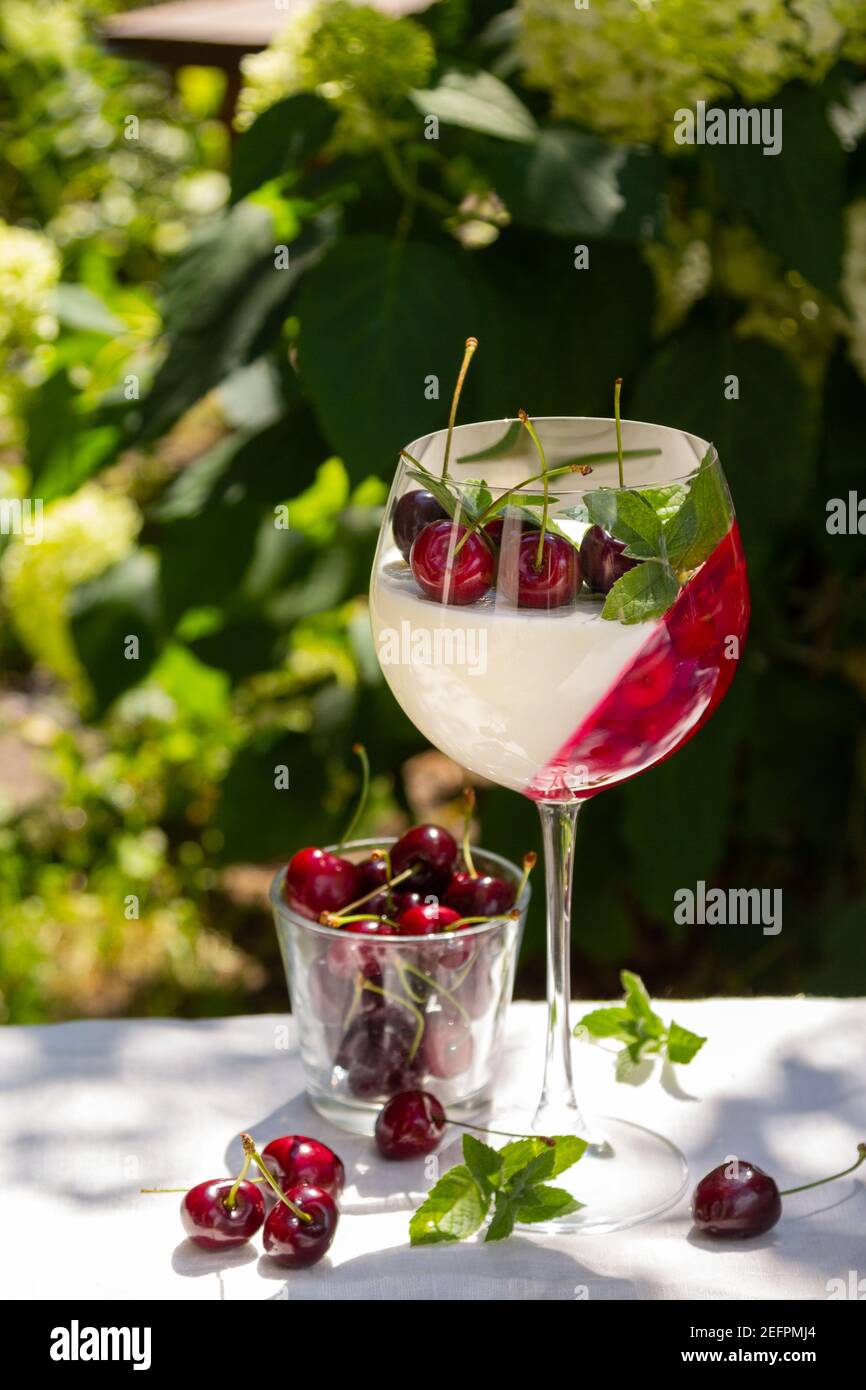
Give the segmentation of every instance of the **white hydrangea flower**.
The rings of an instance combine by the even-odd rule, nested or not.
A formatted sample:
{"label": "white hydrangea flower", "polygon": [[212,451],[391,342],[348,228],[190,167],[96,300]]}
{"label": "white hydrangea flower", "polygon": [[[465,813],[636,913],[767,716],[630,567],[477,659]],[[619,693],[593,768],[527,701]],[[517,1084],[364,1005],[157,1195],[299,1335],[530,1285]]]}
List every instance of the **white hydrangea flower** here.
{"label": "white hydrangea flower", "polygon": [[69,629],[68,600],[73,588],[95,577],[129,553],[142,524],[136,505],[128,498],[108,492],[91,482],[74,494],[43,506],[41,525],[42,536],[38,543],[23,535],[13,537],[0,562],[0,590],[19,637],[33,657],[69,683],[80,697],[86,689],[86,673],[82,673]]}
{"label": "white hydrangea flower", "polygon": [[52,311],[52,296],[60,274],[60,257],[53,243],[39,233],[8,225],[0,219],[0,357],[14,350],[30,350],[43,340],[54,336],[56,327]]}
{"label": "white hydrangea flower", "polygon": [[578,9],[562,0],[518,0],[522,22],[516,49],[527,83],[550,91],[554,114],[624,140],[650,141],[672,149],[675,111],[737,95],[754,102],[764,102],[790,80],[819,81],[840,56],[856,60],[866,55],[866,7],[861,0],[730,0],[722,6],[717,0],[593,0],[587,9]]}

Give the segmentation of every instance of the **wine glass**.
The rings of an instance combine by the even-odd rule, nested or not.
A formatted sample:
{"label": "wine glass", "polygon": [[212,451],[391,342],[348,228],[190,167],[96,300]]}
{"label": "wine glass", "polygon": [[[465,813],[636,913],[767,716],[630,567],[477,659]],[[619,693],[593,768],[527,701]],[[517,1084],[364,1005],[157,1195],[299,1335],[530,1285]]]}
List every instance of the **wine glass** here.
{"label": "wine glass", "polygon": [[740,536],[718,456],[709,442],[671,428],[620,419],[616,418],[554,417],[476,423],[426,435],[401,452],[372,571],[370,610],[375,645],[385,679],[406,714],[431,743],[474,773],[537,802],[542,824],[546,876],[548,1032],[541,1099],[527,1118],[536,1133],[582,1135],[589,1143],[582,1160],[558,1181],[587,1205],[550,1223],[550,1229],[608,1231],[628,1226],[664,1210],[682,1194],[688,1176],[684,1158],[670,1141],[640,1126],[612,1118],[587,1124],[574,1097],[569,1014],[571,895],[576,821],[586,800],[673,755],[708,719],[730,686],[748,625],[748,591]]}

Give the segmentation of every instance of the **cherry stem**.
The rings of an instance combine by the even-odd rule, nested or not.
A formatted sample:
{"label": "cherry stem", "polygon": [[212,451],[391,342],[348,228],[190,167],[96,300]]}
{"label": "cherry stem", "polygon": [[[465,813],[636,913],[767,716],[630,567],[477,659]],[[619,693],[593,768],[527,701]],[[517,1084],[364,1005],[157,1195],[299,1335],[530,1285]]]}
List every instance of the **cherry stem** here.
{"label": "cherry stem", "polygon": [[539,1139],[548,1147],[555,1147],[555,1140],[548,1136],[519,1134],[459,1121],[446,1114],[447,1123],[463,1128],[495,1136],[518,1140]]}
{"label": "cherry stem", "polygon": [[534,568],[537,573],[541,570],[549,511],[549,477],[545,453],[539,437],[526,412],[521,409],[518,413],[518,417],[530,436],[539,455],[542,467],[543,487],[543,494],[544,498],[539,539],[534,562]]}
{"label": "cherry stem", "polygon": [[858,1146],[858,1157],[852,1165],[840,1172],[818,1180],[788,1189],[780,1192],[780,1196],[785,1196],[804,1191],[834,1181],[855,1171],[866,1159],[866,1142],[860,1142]]}
{"label": "cherry stem", "polygon": [[412,1045],[407,1056],[410,1062],[414,1059],[423,1036],[425,1024],[423,1016],[413,1003],[402,997],[380,986],[376,985],[365,979],[362,988],[386,998],[407,1009],[416,1017],[416,1029]]}
{"label": "cherry stem", "polygon": [[386,848],[371,851],[371,860],[376,861],[383,860],[386,867],[387,906],[389,911],[393,911],[395,904],[391,884],[393,873],[390,851]]}
{"label": "cherry stem", "polygon": [[474,353],[478,346],[478,340],[470,336],[466,341],[464,355],[454,391],[449,418],[448,429],[441,477],[443,481],[447,478],[453,433],[460,397],[465,379]]}
{"label": "cherry stem", "polygon": [[474,789],[468,786],[464,791],[464,826],[462,844],[462,852],[465,865],[472,878],[477,878],[478,874],[472,858],[469,838],[471,821],[476,801]]}
{"label": "cherry stem", "polygon": [[353,912],[355,908],[360,907],[381,892],[383,887],[390,889],[416,872],[420,865],[414,864],[403,871],[395,877],[388,879],[384,885],[380,885],[374,888],[360,898],[345,906],[339,914],[324,912],[320,914],[319,921],[321,925],[334,925],[333,918],[342,918],[345,913]]}
{"label": "cherry stem", "polygon": [[365,748],[360,742],[353,745],[352,752],[358,756],[361,762],[362,772],[362,782],[359,796],[354,813],[344,833],[337,846],[338,853],[351,838],[362,815],[365,808],[369,792],[370,778],[370,770],[369,759]]}
{"label": "cherry stem", "polygon": [[322,917],[326,921],[320,921],[322,925],[338,928],[346,926],[352,923],[362,921],[375,920],[396,930],[398,924],[384,916],[378,915],[373,919],[368,914],[360,913],[346,915],[342,913],[338,914],[323,913]]}
{"label": "cherry stem", "polygon": [[251,1163],[251,1156],[245,1152],[243,1166],[226,1199],[224,1205],[229,1210],[234,1208],[236,1201],[236,1194],[241,1183],[246,1179]]}
{"label": "cherry stem", "polygon": [[[185,1194],[191,1190],[189,1186],[185,1187],[171,1188],[143,1188],[139,1189],[139,1194]],[[260,1184],[265,1182],[265,1179],[261,1177],[247,1177],[243,1180],[253,1184]]]}
{"label": "cherry stem", "polygon": [[530,874],[537,862],[537,855],[533,850],[525,854],[523,860],[523,873],[517,888],[515,902],[519,900],[526,886]]}
{"label": "cherry stem", "polygon": [[617,457],[620,489],[624,487],[623,458],[620,411],[620,400],[622,384],[622,378],[617,377],[615,381],[614,396],[615,423],[617,447]]}
{"label": "cherry stem", "polygon": [[455,932],[459,929],[466,926],[510,919],[515,920],[520,914],[512,909],[511,911],[494,914],[461,917],[453,922],[442,927],[443,934]]}
{"label": "cherry stem", "polygon": [[240,1137],[245,1155],[258,1166],[264,1178],[272,1188],[278,1199],[292,1211],[295,1216],[306,1224],[310,1224],[313,1219],[312,1215],[304,1211],[294,1203],[284,1194],[265,1163],[257,1151],[252,1138],[248,1133],[241,1133]]}

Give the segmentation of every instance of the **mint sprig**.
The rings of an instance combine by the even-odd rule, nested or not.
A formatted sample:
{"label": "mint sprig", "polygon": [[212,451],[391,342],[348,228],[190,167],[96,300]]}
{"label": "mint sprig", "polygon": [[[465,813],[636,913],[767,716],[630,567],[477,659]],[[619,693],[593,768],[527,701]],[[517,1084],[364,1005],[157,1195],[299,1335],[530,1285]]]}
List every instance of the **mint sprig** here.
{"label": "mint sprig", "polygon": [[410,1243],[417,1246],[459,1241],[477,1234],[494,1208],[484,1238],[486,1243],[509,1237],[516,1223],[534,1223],[573,1213],[584,1205],[562,1189],[549,1185],[549,1181],[575,1164],[586,1150],[587,1142],[575,1136],[525,1137],[496,1150],[467,1133],[462,1140],[464,1162],[445,1173],[410,1219]]}
{"label": "mint sprig", "polygon": [[614,583],[606,596],[601,615],[604,619],[615,620],[627,625],[641,622],[663,615],[677,599],[680,586],[674,570],[661,560],[651,559],[630,569]]}
{"label": "mint sprig", "polygon": [[681,576],[703,564],[730,527],[730,501],[720,471],[714,466],[717,459],[715,449],[710,445],[687,492],[678,484],[663,488],[641,490],[596,489],[585,498],[591,520],[625,543],[625,555],[643,562],[627,572],[609,589],[601,617],[630,624],[661,616],[677,598]]}
{"label": "mint sprig", "polygon": [[665,1056],[670,1062],[684,1065],[691,1061],[707,1040],[673,1021],[666,1025],[653,1009],[651,999],[641,977],[624,969],[619,976],[625,994],[623,1004],[594,1010],[584,1016],[576,1026],[575,1033],[587,1032],[591,1037],[620,1040],[626,1045],[617,1053],[616,1080],[642,1080],[634,1073],[641,1061],[654,1056]]}

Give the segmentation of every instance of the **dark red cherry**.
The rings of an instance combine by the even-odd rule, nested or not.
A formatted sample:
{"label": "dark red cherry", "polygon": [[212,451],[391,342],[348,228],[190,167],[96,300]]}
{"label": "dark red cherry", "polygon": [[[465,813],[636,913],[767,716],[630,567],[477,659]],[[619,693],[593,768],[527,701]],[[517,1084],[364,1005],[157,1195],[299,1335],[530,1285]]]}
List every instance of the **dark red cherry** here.
{"label": "dark red cherry", "polygon": [[576,547],[563,538],[549,534],[545,536],[541,554],[541,563],[537,566],[539,538],[538,532],[526,531],[520,537],[515,557],[505,557],[504,567],[500,571],[500,586],[513,601],[516,567],[516,602],[519,607],[542,609],[556,608],[572,601],[580,588],[581,570],[579,553]]}
{"label": "dark red cherry", "polygon": [[693,1194],[692,1215],[696,1227],[707,1234],[718,1237],[738,1237],[759,1235],[771,1229],[778,1221],[782,1212],[781,1198],[776,1182],[756,1165],[742,1160],[730,1160],[712,1171],[699,1182]]}
{"label": "dark red cherry", "polygon": [[395,876],[412,866],[418,867],[400,886],[401,892],[414,891],[424,894],[438,894],[444,890],[450,880],[457,858],[458,850],[457,843],[447,830],[435,825],[423,824],[411,828],[400,838],[391,851],[392,870]]}
{"label": "dark red cherry", "polygon": [[[464,605],[474,603],[485,594],[493,582],[494,562],[491,546],[475,532],[467,535],[465,527],[455,525],[448,519],[429,524],[415,539],[409,557],[412,572],[418,584],[430,598],[449,604]],[[455,554],[457,543],[467,536],[459,552]]]}
{"label": "dark red cherry", "polygon": [[408,1008],[389,1003],[371,1012],[361,1012],[350,1023],[337,1052],[336,1064],[346,1071],[348,1088],[357,1097],[368,1099],[378,1096],[388,1096],[410,1087],[420,1079],[422,1064],[416,1033],[415,1014]]}
{"label": "dark red cherry", "polygon": [[412,544],[418,534],[429,524],[447,517],[447,513],[431,492],[424,490],[414,490],[404,494],[398,501],[394,509],[393,518],[394,542],[408,562]]}
{"label": "dark red cherry", "polygon": [[299,1185],[313,1186],[327,1192],[337,1200],[343,1190],[345,1182],[345,1168],[339,1156],[318,1140],[301,1135],[289,1135],[272,1140],[262,1151],[262,1157],[270,1170],[284,1188]]}
{"label": "dark red cherry", "polygon": [[388,881],[388,867],[386,858],[370,858],[358,862],[357,868],[360,879],[360,896],[371,891],[375,888],[382,888]]}
{"label": "dark red cherry", "polygon": [[428,1016],[423,1045],[425,1063],[430,1074],[438,1078],[451,1079],[465,1073],[471,1065],[474,1051],[471,1027],[462,1017],[455,1013],[447,1014],[443,1012]]}
{"label": "dark red cherry", "polygon": [[338,1210],[333,1197],[326,1191],[316,1186],[302,1184],[287,1188],[285,1196],[313,1220],[306,1222],[281,1201],[275,1203],[266,1220],[263,1235],[264,1250],[281,1266],[296,1269],[310,1266],[318,1262],[327,1252],[333,1241],[338,1222]]}
{"label": "dark red cherry", "polygon": [[611,536],[600,525],[592,525],[584,535],[580,548],[580,558],[583,577],[591,589],[600,594],[607,594],[615,582],[639,562],[623,553],[626,547],[626,543]]}
{"label": "dark red cherry", "polygon": [[327,967],[337,979],[346,980],[352,978],[360,971],[369,978],[374,978],[381,973],[382,951],[373,946],[351,938],[363,937],[388,936],[394,934],[387,925],[374,918],[365,919],[346,924],[339,929],[346,939],[332,941],[328,948]]}
{"label": "dark red cherry", "polygon": [[436,903],[411,907],[403,912],[398,919],[399,935],[404,936],[424,936],[442,932],[453,923],[459,920],[460,914],[449,907]]}
{"label": "dark red cherry", "polygon": [[[487,533],[497,546],[501,546],[503,532],[506,520],[500,515],[484,525],[483,529]],[[519,522],[520,531],[534,531],[537,540],[538,524],[528,518],[521,518]],[[517,526],[513,520],[509,529],[509,534],[517,534]]]}
{"label": "dark red cherry", "polygon": [[408,1090],[393,1096],[380,1111],[375,1124],[375,1139],[380,1152],[387,1159],[398,1160],[422,1157],[432,1152],[437,1146],[446,1126],[446,1115],[438,1099],[429,1093],[419,1090]]}
{"label": "dark red cherry", "polygon": [[192,1241],[203,1249],[214,1251],[225,1250],[242,1245],[259,1230],[265,1218],[265,1208],[262,1194],[256,1185],[246,1180],[239,1184],[232,1208],[225,1206],[234,1184],[234,1179],[224,1178],[202,1182],[186,1193],[181,1202],[181,1218],[184,1229]]}
{"label": "dark red cherry", "polygon": [[304,848],[296,853],[288,865],[284,888],[284,895],[289,905],[302,914],[317,919],[323,911],[333,912],[360,897],[360,876],[356,865],[340,857],[318,848]]}
{"label": "dark red cherry", "polygon": [[461,916],[495,916],[509,911],[514,904],[516,895],[514,886],[494,876],[483,874],[474,877],[464,870],[454,874],[445,895],[445,903]]}

